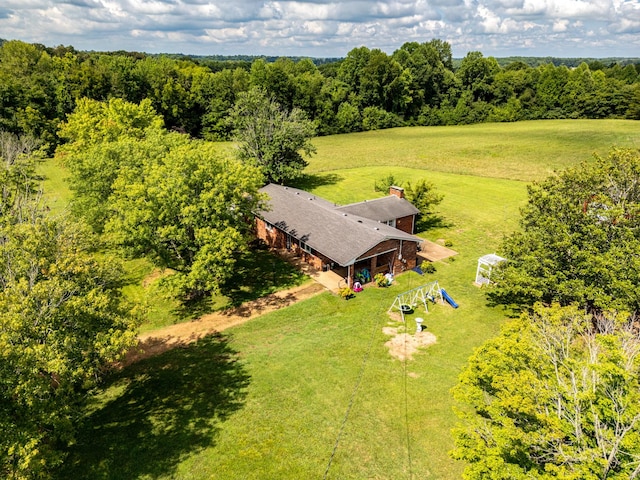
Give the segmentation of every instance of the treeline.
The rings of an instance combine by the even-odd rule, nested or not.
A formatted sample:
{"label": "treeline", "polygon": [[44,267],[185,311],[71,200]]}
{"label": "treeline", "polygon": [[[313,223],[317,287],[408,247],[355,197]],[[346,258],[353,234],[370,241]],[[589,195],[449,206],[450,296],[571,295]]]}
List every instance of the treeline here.
{"label": "treeline", "polygon": [[209,140],[225,140],[230,138],[232,127],[226,119],[239,94],[255,86],[263,88],[285,109],[301,108],[316,124],[318,134],[323,135],[410,125],[445,125],[557,118],[619,118],[640,119],[640,64],[589,62],[571,68],[550,62],[535,67],[519,60],[502,67],[495,58],[473,51],[454,64],[450,44],[435,39],[424,43],[407,43],[390,55],[377,49],[354,48],[343,60],[317,65],[310,59],[279,58],[272,62],[265,60],[224,60],[152,56],[136,52],[79,52],[71,47],[53,47],[8,40],[0,45],[0,130],[42,138],[53,148],[59,143],[57,133],[60,122],[74,110],[78,99],[87,98],[102,101],[117,97],[136,104],[147,98],[163,117],[167,128]]}

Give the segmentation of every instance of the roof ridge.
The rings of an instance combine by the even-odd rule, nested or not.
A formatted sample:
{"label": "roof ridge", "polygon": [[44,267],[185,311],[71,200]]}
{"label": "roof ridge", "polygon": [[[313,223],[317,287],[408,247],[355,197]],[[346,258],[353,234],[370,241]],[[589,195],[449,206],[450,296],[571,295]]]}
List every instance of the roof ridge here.
{"label": "roof ridge", "polygon": [[401,198],[395,195],[387,195],[385,196],[372,199],[366,199],[362,201],[339,206],[336,208],[344,208],[362,204],[367,203],[372,203],[378,201],[387,199],[388,197],[392,197],[400,199]]}

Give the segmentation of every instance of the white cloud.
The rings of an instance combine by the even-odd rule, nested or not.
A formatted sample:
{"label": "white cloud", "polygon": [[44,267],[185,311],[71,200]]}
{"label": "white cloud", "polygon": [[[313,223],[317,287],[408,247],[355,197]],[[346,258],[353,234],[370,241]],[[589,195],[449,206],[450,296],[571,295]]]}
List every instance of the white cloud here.
{"label": "white cloud", "polygon": [[568,28],[569,24],[569,20],[565,19],[558,19],[553,22],[552,31],[555,32],[566,32]]}
{"label": "white cloud", "polygon": [[155,52],[292,55],[343,56],[352,48],[363,45],[391,52],[407,41],[423,42],[438,37],[450,43],[456,56],[462,56],[474,49],[489,55],[636,56],[640,23],[640,3],[636,0],[270,0],[235,0],[231,2],[219,0],[3,0],[0,9],[0,37],[54,45],[72,45],[79,49],[110,50],[122,49]]}

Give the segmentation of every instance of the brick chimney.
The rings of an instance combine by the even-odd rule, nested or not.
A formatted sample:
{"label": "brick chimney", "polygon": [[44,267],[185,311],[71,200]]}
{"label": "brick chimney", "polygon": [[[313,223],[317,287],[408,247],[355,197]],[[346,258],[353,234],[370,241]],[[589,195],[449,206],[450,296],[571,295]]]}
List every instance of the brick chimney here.
{"label": "brick chimney", "polygon": [[390,185],[389,193],[390,195],[394,195],[400,198],[404,198],[404,190],[403,188],[398,186],[392,185],[391,187]]}

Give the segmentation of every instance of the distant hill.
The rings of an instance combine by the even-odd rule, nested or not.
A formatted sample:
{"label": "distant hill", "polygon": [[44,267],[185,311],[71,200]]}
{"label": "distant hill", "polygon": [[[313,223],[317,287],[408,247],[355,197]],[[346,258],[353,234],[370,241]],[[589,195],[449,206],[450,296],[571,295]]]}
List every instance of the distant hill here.
{"label": "distant hill", "polygon": [[[640,63],[640,57],[607,57],[603,58],[591,57],[540,57],[510,56],[506,57],[494,57],[498,63],[503,68],[513,63],[520,62],[525,64],[533,68],[543,65],[552,64],[557,67],[563,65],[570,68],[578,67],[580,64],[585,63],[591,65],[597,65],[601,68],[606,68],[616,64],[623,66],[631,64],[635,65]],[[453,58],[453,68],[457,68],[462,60],[462,58]]]}
{"label": "distant hill", "polygon": [[[193,61],[202,64],[216,64],[223,63],[248,68],[252,62],[258,59],[263,59],[269,64],[280,58],[288,58],[296,62],[306,58],[310,59],[317,66],[341,62],[345,57],[324,57],[290,56],[236,55],[206,55],[172,54],[167,53],[153,54],[142,52],[128,52],[120,50],[116,51],[95,52],[108,54],[127,55],[139,57],[150,56],[165,56],[176,59]],[[509,56],[505,57],[494,57],[501,67],[517,62],[521,62],[531,67],[536,67],[551,63],[557,66],[563,65],[572,68],[584,63],[592,65],[600,65],[602,69],[615,64],[623,66],[630,64],[640,64],[640,57],[558,57],[548,56],[544,57],[528,56]],[[59,46],[55,49],[64,49],[74,52],[83,53],[83,51],[78,51],[72,46],[67,47]],[[463,58],[453,58],[453,65],[455,69]],[[0,38],[0,46],[8,40]]]}

